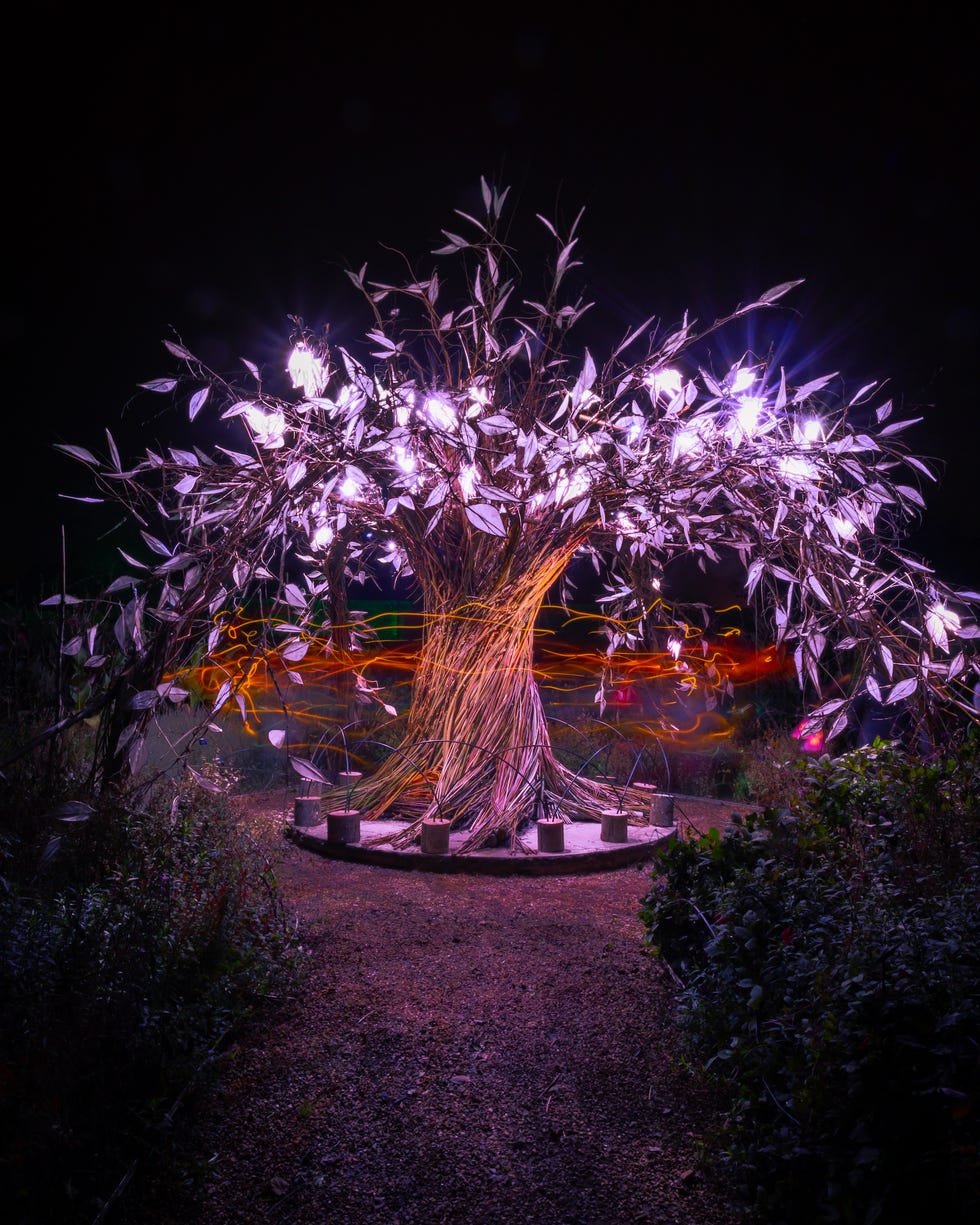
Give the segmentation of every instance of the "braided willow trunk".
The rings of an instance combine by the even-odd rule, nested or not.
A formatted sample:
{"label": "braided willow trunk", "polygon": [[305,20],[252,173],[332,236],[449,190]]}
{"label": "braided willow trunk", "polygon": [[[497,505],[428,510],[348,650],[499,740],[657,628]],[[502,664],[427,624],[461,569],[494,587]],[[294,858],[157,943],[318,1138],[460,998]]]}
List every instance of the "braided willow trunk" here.
{"label": "braided willow trunk", "polygon": [[[541,604],[564,558],[552,558],[550,566],[526,567],[513,581],[499,581],[488,600],[449,603],[440,598],[441,611],[428,613],[423,644],[414,678],[412,704],[403,741],[375,774],[358,783],[355,801],[366,821],[386,816],[407,818],[407,826],[393,836],[366,841],[404,847],[416,840],[426,817],[450,818],[453,828],[470,831],[459,850],[464,853],[492,843],[530,851],[522,836],[540,817],[560,815],[568,820],[599,820],[602,809],[626,803],[640,811],[640,796],[575,776],[553,756],[544,709],[533,672],[534,628]],[[340,795],[327,793],[329,803]]]}

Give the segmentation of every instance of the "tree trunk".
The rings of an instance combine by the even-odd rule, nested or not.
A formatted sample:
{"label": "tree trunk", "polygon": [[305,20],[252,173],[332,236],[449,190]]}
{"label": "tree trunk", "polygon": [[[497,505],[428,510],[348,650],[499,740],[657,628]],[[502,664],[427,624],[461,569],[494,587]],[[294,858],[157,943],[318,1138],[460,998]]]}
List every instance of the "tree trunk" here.
{"label": "tree trunk", "polygon": [[406,846],[418,837],[422,820],[433,815],[450,819],[454,828],[472,831],[462,847],[464,851],[490,844],[508,844],[529,851],[521,836],[539,818],[558,815],[570,820],[598,820],[603,807],[614,806],[624,798],[604,785],[576,776],[553,757],[546,717],[533,670],[534,627],[554,567],[550,567],[537,583],[525,571],[518,584],[498,585],[487,600],[462,602],[447,611],[427,614],[425,636],[413,684],[413,699],[403,741],[376,773],[358,784],[359,804],[367,821],[383,816],[406,816],[409,825],[386,842]]}
{"label": "tree trunk", "polygon": [[[326,607],[332,642],[332,650],[338,658],[352,660],[354,637],[351,630],[349,601],[345,573],[348,545],[346,538],[340,537],[330,552],[327,559],[326,574],[329,581],[329,595]],[[358,713],[353,667],[339,668],[331,680],[336,696],[337,713],[344,727],[356,721]]]}

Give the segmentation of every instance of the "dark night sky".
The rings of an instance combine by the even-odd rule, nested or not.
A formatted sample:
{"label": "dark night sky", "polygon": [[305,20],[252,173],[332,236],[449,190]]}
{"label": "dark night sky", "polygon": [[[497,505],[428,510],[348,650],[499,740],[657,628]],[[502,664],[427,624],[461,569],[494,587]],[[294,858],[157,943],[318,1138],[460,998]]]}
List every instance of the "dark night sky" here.
{"label": "dark night sky", "polygon": [[[364,20],[331,18],[332,5],[291,6],[247,20],[221,3],[129,19],[128,24],[87,7],[35,4],[20,51],[32,71],[27,85],[7,76],[7,293],[3,309],[7,406],[5,583],[21,599],[54,582],[65,527],[69,588],[87,576],[93,546],[81,509],[56,495],[78,488],[81,472],[51,449],[56,440],[101,447],[106,426],[135,452],[151,438],[132,399],[139,382],[175,371],[161,341],[174,333],[215,366],[229,366],[241,355],[274,367],[284,359],[290,312],[338,331],[355,303],[343,266],[382,267],[382,243],[422,258],[459,208],[474,208],[480,175],[510,187],[519,212],[568,218],[585,208],[580,247],[588,296],[617,338],[650,314],[672,324],[686,307],[706,321],[781,281],[802,277],[786,363],[818,374],[840,369],[851,389],[884,377],[902,408],[926,419],[910,438],[920,454],[941,458],[946,468],[914,545],[951,578],[976,585],[976,409],[972,375],[980,325],[975,231],[978,217],[976,25],[939,28],[885,6],[861,7],[867,28],[846,28],[826,10],[637,20],[638,6],[608,6],[576,16],[560,5],[499,17],[491,10],[367,10]],[[170,420],[158,417],[153,440],[169,440]]]}

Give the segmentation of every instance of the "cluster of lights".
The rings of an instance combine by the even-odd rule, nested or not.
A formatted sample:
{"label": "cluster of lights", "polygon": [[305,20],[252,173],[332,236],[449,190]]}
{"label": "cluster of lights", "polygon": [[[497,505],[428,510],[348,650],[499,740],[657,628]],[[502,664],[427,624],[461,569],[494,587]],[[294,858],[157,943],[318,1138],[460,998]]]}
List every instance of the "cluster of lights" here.
{"label": "cluster of lights", "polygon": [[[759,389],[759,369],[741,365],[732,371],[722,391],[723,414],[703,412],[679,425],[669,442],[674,463],[697,462],[709,445],[725,442],[733,451],[775,428],[777,420]],[[413,422],[440,435],[456,435],[469,429],[463,422],[485,415],[491,401],[485,385],[473,384],[460,399],[437,391],[420,393],[406,386],[394,391],[375,387],[381,399],[390,401],[396,426],[405,432],[401,438],[391,438],[390,459],[399,474],[402,492],[417,494],[422,487],[424,474],[408,431]],[[329,411],[346,412],[364,399],[364,390],[352,383],[340,387],[334,400],[322,398],[331,373],[328,365],[302,340],[292,350],[286,367],[294,388]],[[595,440],[586,433],[576,441],[573,454],[581,466],[556,465],[551,474],[551,489],[528,500],[532,510],[575,503],[588,494],[592,483],[587,463],[596,450]],[[668,418],[678,418],[697,398],[693,383],[686,383],[678,369],[660,368],[645,373],[642,381],[653,403],[663,406]],[[776,468],[790,486],[814,482],[819,472],[805,451],[824,436],[821,422],[807,419],[794,425],[793,436],[799,452],[775,457]],[[269,412],[255,405],[238,405],[258,446],[274,450],[283,447],[288,426],[282,411]],[[824,516],[839,541],[851,540],[868,519],[868,510],[848,505]],[[464,503],[478,497],[479,472],[474,462],[462,464],[455,477],[455,487]],[[648,420],[635,405],[616,425],[631,446],[642,440]],[[338,487],[339,498],[350,503],[363,497],[366,475],[348,467]],[[316,550],[330,546],[337,527],[321,520],[310,541]],[[941,618],[932,618],[940,638],[951,627]],[[636,526],[625,519],[620,526],[629,534]],[[326,510],[326,498],[320,504],[321,517]]]}

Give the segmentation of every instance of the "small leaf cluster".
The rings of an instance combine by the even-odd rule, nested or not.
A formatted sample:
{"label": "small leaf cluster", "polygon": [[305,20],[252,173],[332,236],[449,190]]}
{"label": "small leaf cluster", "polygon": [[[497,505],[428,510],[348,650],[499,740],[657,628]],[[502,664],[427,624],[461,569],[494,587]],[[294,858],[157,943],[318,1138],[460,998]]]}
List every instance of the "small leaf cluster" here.
{"label": "small leaf cluster", "polygon": [[975,1220],[980,1209],[980,979],[980,742],[971,730],[934,761],[920,761],[881,741],[841,757],[797,761],[798,799],[791,809],[771,809],[672,847],[642,904],[647,948],[667,961],[683,982],[678,1016],[685,1056],[699,1072],[729,1093],[724,1131],[716,1139],[717,1160],[738,1189],[737,1202],[753,1220],[855,1222],[939,1219],[951,1222]]}

